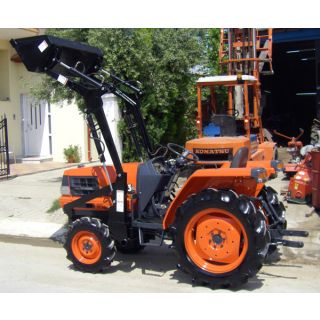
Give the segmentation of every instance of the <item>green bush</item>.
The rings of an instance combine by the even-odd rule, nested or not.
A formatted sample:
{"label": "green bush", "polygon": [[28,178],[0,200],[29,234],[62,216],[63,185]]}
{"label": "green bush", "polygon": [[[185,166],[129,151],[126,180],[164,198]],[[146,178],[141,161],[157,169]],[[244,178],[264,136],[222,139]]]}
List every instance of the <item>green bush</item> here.
{"label": "green bush", "polygon": [[50,213],[52,213],[60,209],[61,208],[60,206],[59,199],[55,199],[52,204],[50,208],[45,212]]}
{"label": "green bush", "polygon": [[69,147],[68,148],[64,148],[64,154],[65,158],[68,163],[79,163],[81,160],[81,150],[79,146],[77,145],[69,145]]}
{"label": "green bush", "polygon": [[[220,29],[150,28],[127,28],[69,29],[60,28],[56,29],[46,29],[47,34],[81,42],[100,48],[104,56],[103,68],[126,80],[136,80],[142,83],[141,87],[144,93],[141,99],[141,111],[153,146],[173,142],[183,145],[188,140],[196,137],[196,127],[195,114],[197,107],[196,81],[198,77],[207,74],[220,74],[218,59]],[[76,102],[80,110],[84,110],[85,105],[82,98],[56,81],[44,76],[43,81],[32,90],[32,95],[40,99],[46,99],[52,102],[66,101],[71,102],[76,98]],[[139,161],[132,147],[132,136],[122,122],[120,133],[123,144],[123,162]],[[106,77],[105,81],[112,82],[110,78]]]}

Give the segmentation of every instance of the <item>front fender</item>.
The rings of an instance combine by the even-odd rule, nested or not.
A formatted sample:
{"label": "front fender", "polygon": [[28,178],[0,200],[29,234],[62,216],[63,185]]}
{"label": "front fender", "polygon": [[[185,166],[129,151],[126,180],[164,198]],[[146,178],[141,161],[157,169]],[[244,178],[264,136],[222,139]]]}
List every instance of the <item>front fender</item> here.
{"label": "front fender", "polygon": [[186,182],[180,190],[175,198],[171,203],[163,220],[163,229],[166,230],[174,221],[177,210],[188,197],[193,194],[196,194],[205,189],[212,188],[219,190],[222,189],[234,190],[238,194],[243,194],[254,197],[257,196],[264,185],[264,182],[260,182],[252,175],[252,168],[222,168],[218,169],[203,169],[195,171],[187,180]]}

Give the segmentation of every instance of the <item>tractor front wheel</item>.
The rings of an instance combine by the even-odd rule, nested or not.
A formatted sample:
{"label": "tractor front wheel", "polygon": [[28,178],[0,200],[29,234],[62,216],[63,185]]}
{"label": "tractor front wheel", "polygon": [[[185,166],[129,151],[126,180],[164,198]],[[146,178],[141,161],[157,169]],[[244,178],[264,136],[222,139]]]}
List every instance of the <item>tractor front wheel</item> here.
{"label": "tractor front wheel", "polygon": [[65,245],[65,248],[67,252],[67,258],[72,261],[72,262],[76,268],[82,271],[95,273],[106,269],[111,263],[115,255],[116,251],[113,240],[110,237],[109,228],[98,219],[86,217],[83,217],[75,221],[70,225]]}
{"label": "tractor front wheel", "polygon": [[253,202],[246,197],[237,195],[230,191],[218,191],[209,189],[190,197],[180,208],[176,220],[176,232],[175,245],[181,267],[196,280],[206,283],[214,287],[235,287],[246,282],[248,278],[256,274],[261,267],[269,245],[270,237],[263,214],[255,208]]}

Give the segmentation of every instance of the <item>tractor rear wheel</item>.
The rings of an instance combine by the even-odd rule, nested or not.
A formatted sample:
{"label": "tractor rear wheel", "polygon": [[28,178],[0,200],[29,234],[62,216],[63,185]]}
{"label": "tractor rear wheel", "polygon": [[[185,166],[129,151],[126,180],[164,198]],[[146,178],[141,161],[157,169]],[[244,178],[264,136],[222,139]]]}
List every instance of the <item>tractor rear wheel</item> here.
{"label": "tractor rear wheel", "polygon": [[230,191],[218,191],[211,189],[207,189],[196,195],[191,196],[180,208],[176,220],[176,232],[175,245],[179,259],[180,266],[195,280],[209,284],[214,288],[221,287],[236,287],[246,282],[248,278],[253,276],[260,270],[270,242],[270,235],[267,229],[264,216],[247,197],[238,195]]}
{"label": "tractor rear wheel", "polygon": [[76,268],[82,271],[95,273],[103,270],[109,267],[114,258],[116,251],[113,240],[111,239],[108,226],[102,223],[99,219],[86,217],[83,217],[75,221],[70,225],[66,240],[65,246],[64,246],[67,252],[67,258],[72,261],[72,262]]}

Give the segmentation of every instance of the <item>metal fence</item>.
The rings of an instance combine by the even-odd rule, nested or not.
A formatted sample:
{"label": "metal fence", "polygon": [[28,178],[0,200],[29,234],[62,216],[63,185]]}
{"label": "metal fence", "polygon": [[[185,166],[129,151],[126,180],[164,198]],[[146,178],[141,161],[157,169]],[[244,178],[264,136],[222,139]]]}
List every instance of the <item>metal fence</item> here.
{"label": "metal fence", "polygon": [[9,149],[8,144],[8,135],[7,120],[6,116],[2,116],[0,119],[0,176],[4,176],[7,175],[7,177],[10,173]]}

